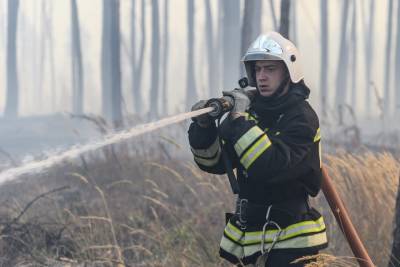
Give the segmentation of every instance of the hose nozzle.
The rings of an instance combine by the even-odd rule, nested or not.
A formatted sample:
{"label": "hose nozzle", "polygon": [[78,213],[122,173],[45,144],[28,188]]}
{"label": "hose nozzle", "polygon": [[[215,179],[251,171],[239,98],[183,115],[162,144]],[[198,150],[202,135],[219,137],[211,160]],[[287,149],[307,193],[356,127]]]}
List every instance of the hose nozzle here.
{"label": "hose nozzle", "polygon": [[213,118],[218,118],[222,116],[225,113],[229,111],[233,108],[234,104],[234,100],[232,97],[228,96],[223,96],[225,97],[217,98],[213,98],[209,100],[206,104],[206,107],[212,107],[213,109],[212,111],[207,114]]}

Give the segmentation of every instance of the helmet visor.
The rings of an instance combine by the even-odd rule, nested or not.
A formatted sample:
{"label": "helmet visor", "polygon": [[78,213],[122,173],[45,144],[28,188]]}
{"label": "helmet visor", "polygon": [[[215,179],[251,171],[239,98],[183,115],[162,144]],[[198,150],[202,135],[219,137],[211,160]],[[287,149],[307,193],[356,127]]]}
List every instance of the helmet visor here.
{"label": "helmet visor", "polygon": [[268,53],[262,52],[255,52],[253,53],[248,53],[244,56],[242,60],[243,62],[250,61],[268,60],[282,60],[282,58],[278,56],[273,55]]}

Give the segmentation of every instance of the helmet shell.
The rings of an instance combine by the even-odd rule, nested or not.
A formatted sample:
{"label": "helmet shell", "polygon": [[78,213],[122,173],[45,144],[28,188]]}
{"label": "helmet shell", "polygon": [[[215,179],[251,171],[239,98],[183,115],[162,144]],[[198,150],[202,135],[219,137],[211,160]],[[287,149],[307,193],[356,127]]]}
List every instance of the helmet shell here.
{"label": "helmet shell", "polygon": [[254,68],[255,61],[266,60],[282,60],[287,68],[292,82],[297,83],[303,79],[304,77],[301,65],[300,55],[298,50],[292,42],[285,38],[280,34],[276,32],[269,32],[269,33],[258,36],[256,40],[251,44],[242,60],[245,66],[246,71],[250,86],[256,87],[255,71]]}

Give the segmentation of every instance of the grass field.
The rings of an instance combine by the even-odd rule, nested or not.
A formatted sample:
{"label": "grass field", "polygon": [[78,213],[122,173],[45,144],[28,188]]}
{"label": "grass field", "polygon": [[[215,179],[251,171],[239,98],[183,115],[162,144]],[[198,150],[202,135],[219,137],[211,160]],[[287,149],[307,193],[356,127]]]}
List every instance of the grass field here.
{"label": "grass field", "polygon": [[[110,148],[82,157],[75,162],[58,165],[42,174],[32,174],[19,180],[0,186],[0,232],[0,266],[230,266],[217,256],[219,241],[224,225],[224,212],[232,209],[234,201],[225,177],[206,174],[198,169],[184,151],[176,148],[172,151],[165,147],[143,155],[128,152],[123,146],[115,148],[118,153],[112,153]],[[324,162],[337,187],[366,246],[377,266],[387,266],[390,254],[394,209],[399,177],[399,162],[391,154],[366,152],[355,154],[340,152],[325,155]],[[330,245],[318,266],[357,266],[349,249],[321,193],[312,203],[326,216]]]}

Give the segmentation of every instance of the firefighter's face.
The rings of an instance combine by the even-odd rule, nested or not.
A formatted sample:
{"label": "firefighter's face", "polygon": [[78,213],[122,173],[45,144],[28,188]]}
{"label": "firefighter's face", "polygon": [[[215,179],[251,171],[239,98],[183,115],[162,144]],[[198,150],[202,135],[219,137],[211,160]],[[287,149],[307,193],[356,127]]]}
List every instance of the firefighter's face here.
{"label": "firefighter's face", "polygon": [[274,94],[283,80],[285,79],[287,75],[286,68],[283,61],[266,60],[264,61],[256,61],[255,66],[255,73],[257,85],[259,91],[262,96],[270,96]]}

